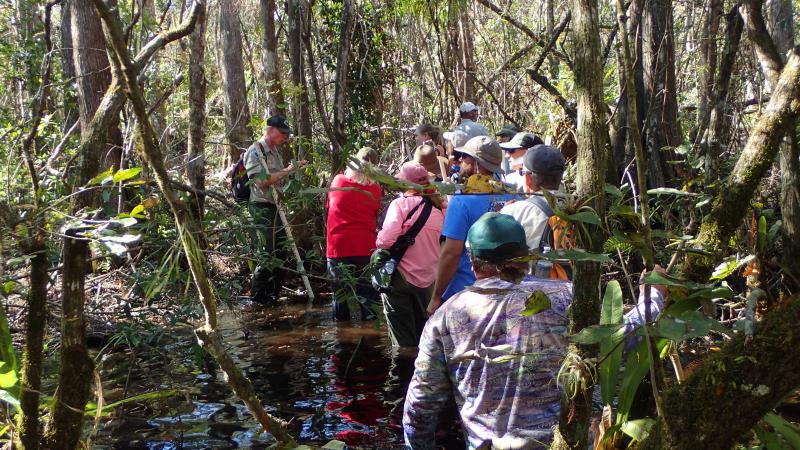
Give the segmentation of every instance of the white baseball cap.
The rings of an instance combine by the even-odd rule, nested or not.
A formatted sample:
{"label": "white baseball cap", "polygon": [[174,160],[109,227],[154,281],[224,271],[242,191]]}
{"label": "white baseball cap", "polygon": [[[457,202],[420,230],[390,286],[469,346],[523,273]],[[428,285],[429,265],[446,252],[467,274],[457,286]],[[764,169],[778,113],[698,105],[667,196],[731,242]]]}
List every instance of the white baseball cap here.
{"label": "white baseball cap", "polygon": [[473,103],[468,101],[463,103],[462,103],[458,110],[462,113],[468,113],[474,110],[479,111],[479,107]]}

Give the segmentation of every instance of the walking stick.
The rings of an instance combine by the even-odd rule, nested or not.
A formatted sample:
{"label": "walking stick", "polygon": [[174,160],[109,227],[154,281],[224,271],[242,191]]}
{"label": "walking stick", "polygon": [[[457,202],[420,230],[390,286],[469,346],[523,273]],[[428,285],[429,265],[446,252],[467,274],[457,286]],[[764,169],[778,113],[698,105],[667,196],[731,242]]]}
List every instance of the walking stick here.
{"label": "walking stick", "polygon": [[[275,192],[279,188],[275,184],[271,186],[274,189],[269,190],[272,199],[276,206],[278,214],[286,232],[292,251],[297,263],[297,268],[306,289],[308,300],[307,309],[310,309],[314,300],[314,294],[301,257],[298,249],[295,243],[290,225],[283,206],[279,201],[279,199]],[[264,160],[259,158],[260,163],[269,176],[270,172]]]}

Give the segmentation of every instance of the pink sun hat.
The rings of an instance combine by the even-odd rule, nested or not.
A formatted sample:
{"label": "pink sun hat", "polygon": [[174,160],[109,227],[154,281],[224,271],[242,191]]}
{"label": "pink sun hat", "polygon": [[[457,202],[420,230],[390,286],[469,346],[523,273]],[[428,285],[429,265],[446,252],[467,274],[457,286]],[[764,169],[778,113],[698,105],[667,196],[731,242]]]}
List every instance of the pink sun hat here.
{"label": "pink sun hat", "polygon": [[398,172],[397,177],[401,180],[423,185],[428,184],[429,180],[429,175],[425,167],[418,163],[413,161],[410,161],[403,164]]}

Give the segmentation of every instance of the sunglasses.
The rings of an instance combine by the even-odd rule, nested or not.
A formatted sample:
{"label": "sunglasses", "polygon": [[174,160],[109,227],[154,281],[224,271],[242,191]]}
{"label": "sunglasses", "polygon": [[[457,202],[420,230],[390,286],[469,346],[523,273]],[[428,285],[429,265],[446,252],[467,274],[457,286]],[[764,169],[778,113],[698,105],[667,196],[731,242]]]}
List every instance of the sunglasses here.
{"label": "sunglasses", "polygon": [[468,156],[467,154],[459,151],[454,151],[453,154],[453,159],[455,160],[459,160],[466,156]]}

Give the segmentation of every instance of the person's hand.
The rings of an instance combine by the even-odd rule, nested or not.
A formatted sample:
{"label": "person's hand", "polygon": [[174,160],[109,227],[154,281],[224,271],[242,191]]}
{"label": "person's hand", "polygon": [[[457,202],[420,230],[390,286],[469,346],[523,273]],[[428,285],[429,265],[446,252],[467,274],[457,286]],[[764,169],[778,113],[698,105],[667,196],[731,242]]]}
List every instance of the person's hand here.
{"label": "person's hand", "polygon": [[442,302],[440,297],[432,297],[430,301],[426,310],[426,312],[429,316],[433,315],[440,306],[441,306]]}
{"label": "person's hand", "polygon": [[295,167],[295,163],[291,163],[287,166],[286,171],[289,172],[299,169],[307,165],[307,160],[297,160],[299,161],[295,161],[297,165]]}

